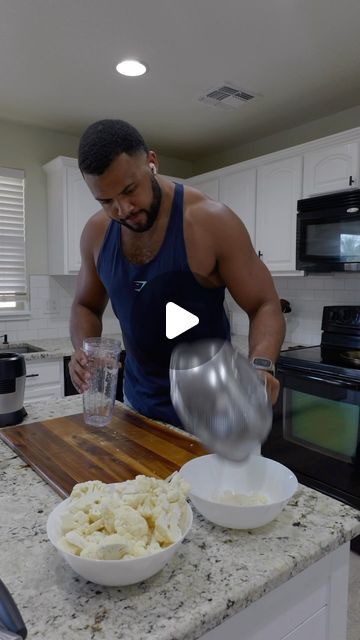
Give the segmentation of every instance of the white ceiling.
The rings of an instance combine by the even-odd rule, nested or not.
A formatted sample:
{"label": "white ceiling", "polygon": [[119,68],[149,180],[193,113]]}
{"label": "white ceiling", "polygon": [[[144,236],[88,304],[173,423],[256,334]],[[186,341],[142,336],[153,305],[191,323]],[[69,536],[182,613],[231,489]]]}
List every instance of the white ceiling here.
{"label": "white ceiling", "polygon": [[[78,135],[93,121],[103,118],[123,118],[137,126],[150,144],[160,153],[187,159],[214,153],[360,104],[360,0],[22,0],[3,0],[0,12],[0,119],[26,123]],[[255,99],[232,112],[205,105],[198,101],[198,96],[225,82],[230,82],[258,95]],[[149,74],[139,78],[125,78],[116,73],[115,66],[123,57],[135,57],[149,64]]]}

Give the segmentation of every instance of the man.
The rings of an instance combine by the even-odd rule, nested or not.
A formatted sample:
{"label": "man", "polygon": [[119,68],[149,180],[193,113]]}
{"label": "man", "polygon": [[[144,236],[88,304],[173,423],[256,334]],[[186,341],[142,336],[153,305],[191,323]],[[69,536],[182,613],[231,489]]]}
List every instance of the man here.
{"label": "man", "polygon": [[[82,263],[71,313],[70,330],[75,351],[70,362],[70,373],[75,387],[82,393],[87,386],[86,358],[81,348],[84,337],[101,335],[103,313],[109,299],[121,326],[126,350],[124,385],[124,400],[143,415],[178,425],[180,421],[171,404],[169,389],[169,363],[172,350],[177,342],[211,338],[230,339],[229,324],[223,307],[225,287],[249,317],[249,358],[262,366],[268,393],[274,404],[279,391],[279,384],[273,374],[272,364],[277,358],[284,336],[284,324],[279,300],[269,272],[256,255],[245,227],[233,211],[190,187],[177,184],[157,175],[158,163],[156,153],[148,148],[139,132],[129,124],[120,120],[102,120],[91,125],[82,136],[79,147],[79,167],[90,190],[102,208],[86,223],[81,240]],[[170,300],[199,317],[199,324],[171,341],[165,334],[165,306]]]}

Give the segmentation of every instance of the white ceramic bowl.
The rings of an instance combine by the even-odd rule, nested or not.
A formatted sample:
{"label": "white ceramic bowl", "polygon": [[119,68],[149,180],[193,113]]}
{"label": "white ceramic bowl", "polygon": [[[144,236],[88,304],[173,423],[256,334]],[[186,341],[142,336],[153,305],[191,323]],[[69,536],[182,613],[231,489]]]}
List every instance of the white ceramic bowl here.
{"label": "white ceramic bowl", "polygon": [[181,539],[168,547],[152,555],[132,559],[116,560],[100,560],[83,558],[65,551],[59,547],[58,542],[61,536],[61,528],[60,517],[68,508],[70,499],[68,498],[55,507],[48,517],[47,526],[47,535],[54,546],[74,571],[85,579],[98,584],[108,586],[124,586],[134,584],[150,578],[162,569],[174,555],[191,528],[193,517],[191,507],[187,503],[187,522]]}
{"label": "white ceramic bowl", "polygon": [[[239,529],[251,529],[265,525],[277,517],[297,489],[298,482],[295,476],[288,468],[277,462],[259,455],[252,455],[244,463],[236,463],[224,461],[214,454],[196,458],[188,462],[181,468],[180,473],[185,480],[191,485],[189,496],[193,504],[206,519],[220,526]],[[226,491],[248,495],[254,492],[265,496],[268,500],[267,504],[247,506],[230,505],[215,501],[213,496],[221,494]]]}

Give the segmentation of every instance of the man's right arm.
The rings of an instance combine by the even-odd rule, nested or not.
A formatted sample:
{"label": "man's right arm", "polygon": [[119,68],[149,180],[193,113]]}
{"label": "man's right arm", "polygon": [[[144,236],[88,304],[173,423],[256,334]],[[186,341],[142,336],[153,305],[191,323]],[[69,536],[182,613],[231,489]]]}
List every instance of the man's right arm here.
{"label": "man's right arm", "polygon": [[82,234],[80,243],[81,255],[81,268],[77,280],[76,289],[70,316],[70,334],[75,351],[70,361],[69,370],[74,386],[82,393],[87,387],[87,375],[86,368],[87,360],[82,348],[84,338],[100,336],[102,331],[102,316],[108,301],[107,293],[99,278],[96,270],[95,261],[99,239],[103,237],[104,229],[104,219],[97,213],[86,225]]}

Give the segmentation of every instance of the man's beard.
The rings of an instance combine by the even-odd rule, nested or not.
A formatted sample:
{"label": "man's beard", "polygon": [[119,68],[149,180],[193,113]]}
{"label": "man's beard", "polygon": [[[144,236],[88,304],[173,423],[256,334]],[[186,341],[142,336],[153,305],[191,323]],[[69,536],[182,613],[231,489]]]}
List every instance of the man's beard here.
{"label": "man's beard", "polygon": [[119,223],[134,232],[138,233],[142,233],[148,231],[152,227],[156,220],[160,209],[162,194],[161,189],[157,181],[153,175],[150,176],[153,197],[152,202],[149,209],[141,209],[135,212],[135,215],[140,214],[145,216],[145,222],[134,225],[131,224],[131,218],[133,214],[128,217],[128,219],[118,220]]}

